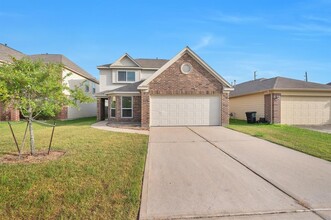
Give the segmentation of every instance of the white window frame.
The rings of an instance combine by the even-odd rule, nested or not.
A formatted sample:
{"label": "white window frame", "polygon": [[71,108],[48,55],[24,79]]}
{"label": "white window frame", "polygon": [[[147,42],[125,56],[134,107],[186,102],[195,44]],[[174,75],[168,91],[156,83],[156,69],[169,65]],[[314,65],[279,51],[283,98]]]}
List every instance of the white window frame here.
{"label": "white window frame", "polygon": [[[132,70],[118,70],[117,73],[117,82],[128,83],[132,83],[136,82],[136,71]],[[119,80],[119,72],[125,72],[126,74],[126,80],[124,81]],[[133,72],[135,77],[134,81],[128,81],[128,72]]]}
{"label": "white window frame", "polygon": [[[121,118],[133,118],[133,96],[121,96]],[[131,99],[131,108],[123,108],[123,97],[130,97]],[[123,117],[123,110],[131,110],[132,112],[131,117]]]}
{"label": "white window frame", "polygon": [[[116,118],[116,100],[111,100],[110,107],[110,113],[109,117],[112,118]],[[115,116],[112,116],[112,111],[114,108],[115,112]],[[112,105],[114,101],[115,103],[115,107],[113,108]]]}

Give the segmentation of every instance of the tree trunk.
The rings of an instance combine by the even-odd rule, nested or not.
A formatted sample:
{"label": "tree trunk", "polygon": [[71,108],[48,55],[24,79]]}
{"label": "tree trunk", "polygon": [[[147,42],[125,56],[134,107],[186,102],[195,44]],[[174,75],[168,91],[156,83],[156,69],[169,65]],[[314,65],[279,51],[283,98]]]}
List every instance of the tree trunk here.
{"label": "tree trunk", "polygon": [[30,141],[30,145],[31,155],[34,155],[35,151],[35,144],[34,135],[32,123],[32,117],[29,116],[29,125]]}

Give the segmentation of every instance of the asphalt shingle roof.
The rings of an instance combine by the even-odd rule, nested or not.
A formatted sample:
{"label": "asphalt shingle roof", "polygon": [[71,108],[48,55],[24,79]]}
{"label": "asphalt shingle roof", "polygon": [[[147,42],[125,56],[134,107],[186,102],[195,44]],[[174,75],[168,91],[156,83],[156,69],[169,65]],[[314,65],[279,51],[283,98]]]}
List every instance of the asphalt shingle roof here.
{"label": "asphalt shingle roof", "polygon": [[147,59],[139,58],[134,60],[142,67],[145,68],[161,68],[164,64],[168,62],[170,60],[164,59]]}
{"label": "asphalt shingle roof", "polygon": [[14,49],[6,45],[0,43],[0,61],[9,62],[10,62],[12,61],[11,57],[16,57],[14,58],[20,59],[24,57],[26,55],[21,52]]}
{"label": "asphalt shingle roof", "polygon": [[38,54],[36,55],[32,55],[26,56],[34,60],[41,60],[45,62],[55,63],[59,63],[70,69],[76,73],[81,75],[86,78],[94,82],[99,84],[98,80],[90,74],[80,67],[63,55],[59,54]]}
{"label": "asphalt shingle roof", "polygon": [[[170,60],[164,59],[153,59],[137,58],[138,59],[134,59],[141,67],[142,68],[152,68],[157,69],[161,68],[164,64],[168,62]],[[97,67],[104,67],[109,68],[111,64],[110,62],[109,64],[106,64],[100,65]]]}
{"label": "asphalt shingle roof", "polygon": [[298,89],[302,90],[303,89],[312,90],[316,89],[317,90],[327,90],[331,91],[331,90],[330,86],[322,84],[293,79],[282,77],[277,77],[268,79],[263,78],[246,82],[234,86],[234,91],[230,91],[230,97],[240,96],[242,95],[251,94],[264,91],[276,89],[276,90],[287,89]]}
{"label": "asphalt shingle roof", "polygon": [[16,59],[29,58],[33,60],[37,60],[39,59],[45,62],[57,63],[61,63],[62,64],[76,73],[98,84],[99,84],[98,80],[90,74],[80,67],[63,55],[59,54],[46,54],[28,55],[9,47],[6,45],[0,43],[0,62],[12,62],[12,61],[11,57],[15,57]]}

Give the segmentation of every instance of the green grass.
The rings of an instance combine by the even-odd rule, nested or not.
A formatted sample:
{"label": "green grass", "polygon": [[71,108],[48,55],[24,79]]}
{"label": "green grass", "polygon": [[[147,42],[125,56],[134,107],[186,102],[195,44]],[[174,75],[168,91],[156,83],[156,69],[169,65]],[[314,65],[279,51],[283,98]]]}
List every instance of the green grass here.
{"label": "green grass", "polygon": [[[143,172],[147,148],[148,136],[135,134],[118,133],[94,129],[89,126],[95,122],[95,118],[89,118],[76,120],[59,122],[55,130],[53,149],[67,151],[65,155],[58,160],[45,162],[37,164],[0,164],[0,219],[136,219],[139,209]],[[0,157],[9,152],[15,152],[15,146],[7,124],[2,122],[0,126]],[[38,150],[46,149],[50,140],[51,129],[38,125],[34,125],[35,130],[36,146]],[[19,139],[22,139],[25,124],[19,123],[14,123],[13,127]],[[24,150],[29,150],[27,145]]]}
{"label": "green grass", "polygon": [[330,161],[331,161],[331,134],[323,133],[309,130],[292,126],[284,125],[255,124],[247,124],[246,121],[238,120],[231,120],[228,128],[248,134],[259,138],[267,140],[304,153]]}

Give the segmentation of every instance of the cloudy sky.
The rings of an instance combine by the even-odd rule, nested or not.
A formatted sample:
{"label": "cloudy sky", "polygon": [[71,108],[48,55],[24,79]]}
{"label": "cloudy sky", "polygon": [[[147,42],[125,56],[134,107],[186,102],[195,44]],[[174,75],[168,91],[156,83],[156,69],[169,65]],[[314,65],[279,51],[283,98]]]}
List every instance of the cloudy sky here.
{"label": "cloudy sky", "polygon": [[237,83],[253,79],[253,72],[257,71],[257,78],[268,78],[276,76],[281,76],[304,80],[304,72],[308,71],[308,80],[323,83],[331,82],[331,0],[297,0],[285,1],[281,0],[273,1],[258,0],[226,1],[194,1],[190,0],[144,1],[65,1],[18,0],[1,2],[0,13],[0,43],[6,43],[10,46],[27,54],[50,53],[63,54],[73,61],[98,78],[98,71],[95,66],[114,61],[127,51],[133,58],[171,58],[182,49],[188,45],[220,74],[230,82],[236,79]]}

